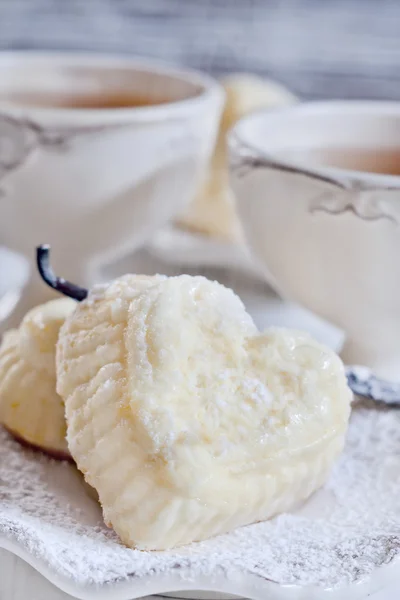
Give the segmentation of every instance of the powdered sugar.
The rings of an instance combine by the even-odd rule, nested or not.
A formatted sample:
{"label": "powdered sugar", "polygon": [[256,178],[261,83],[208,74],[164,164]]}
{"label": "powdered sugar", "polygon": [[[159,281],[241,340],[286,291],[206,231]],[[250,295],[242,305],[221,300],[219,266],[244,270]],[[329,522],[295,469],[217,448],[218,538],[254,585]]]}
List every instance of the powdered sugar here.
{"label": "powdered sugar", "polygon": [[345,452],[335,468],[326,486],[295,514],[281,516],[269,522],[252,525],[215,539],[171,551],[147,553],[124,548],[115,534],[103,525],[99,508],[86,492],[80,477],[73,467],[51,461],[37,454],[24,450],[4,432],[0,431],[0,547],[2,535],[15,540],[31,553],[39,557],[60,574],[80,584],[98,584],[131,579],[139,582],[145,577],[189,570],[191,576],[207,576],[219,571],[230,577],[246,572],[258,578],[301,585],[313,584],[325,587],[344,585],[358,580],[370,574],[379,566],[400,557],[400,413],[363,406],[355,409]]}
{"label": "powdered sugar", "polygon": [[256,405],[264,404],[267,406],[271,406],[273,402],[273,396],[266,387],[260,380],[256,379],[248,378],[244,378],[241,383],[242,388],[247,395],[250,401]]}
{"label": "powdered sugar", "polygon": [[94,304],[99,301],[103,300],[106,292],[110,284],[106,283],[102,283],[100,284],[96,284],[90,289],[89,294],[85,302],[90,306]]}

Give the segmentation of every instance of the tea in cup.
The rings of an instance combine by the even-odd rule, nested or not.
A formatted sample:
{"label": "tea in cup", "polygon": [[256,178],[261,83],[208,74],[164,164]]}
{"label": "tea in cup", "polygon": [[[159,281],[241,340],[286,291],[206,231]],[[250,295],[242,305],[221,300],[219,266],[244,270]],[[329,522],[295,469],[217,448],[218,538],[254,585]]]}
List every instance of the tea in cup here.
{"label": "tea in cup", "polygon": [[[79,54],[39,54],[23,53],[0,53],[0,244],[23,254],[33,266],[35,246],[44,242],[52,244],[55,270],[63,276],[87,286],[95,282],[100,266],[134,251],[155,231],[177,215],[192,198],[206,169],[214,144],[223,103],[223,93],[218,83],[206,75],[132,59]],[[44,299],[49,293],[32,270],[32,282],[24,309]]]}
{"label": "tea in cup", "polygon": [[343,354],[344,361],[371,366],[379,376],[399,380],[400,371],[400,102],[333,101],[310,103],[267,112],[259,112],[242,120],[233,130],[230,137],[231,167],[231,180],[236,196],[238,211],[249,247],[265,268],[265,275],[282,296],[298,303],[345,330],[347,341]]}

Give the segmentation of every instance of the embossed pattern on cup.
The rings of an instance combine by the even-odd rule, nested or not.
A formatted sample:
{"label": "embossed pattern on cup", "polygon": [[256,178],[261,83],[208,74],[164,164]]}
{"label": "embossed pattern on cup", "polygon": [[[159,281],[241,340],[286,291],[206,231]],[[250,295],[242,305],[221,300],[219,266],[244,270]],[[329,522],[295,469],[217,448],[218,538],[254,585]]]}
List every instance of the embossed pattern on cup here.
{"label": "embossed pattern on cup", "polygon": [[[195,72],[176,69],[141,60],[87,55],[4,53],[0,55],[0,76],[2,80],[0,99],[0,243],[29,257],[33,266],[35,245],[49,242],[53,248],[55,266],[60,274],[81,284],[90,285],[96,280],[99,267],[135,250],[156,230],[173,218],[192,199],[212,152],[223,102],[223,91],[213,79]],[[34,102],[29,104],[30,93],[62,94],[64,90],[79,93],[133,93],[148,98],[148,105],[116,108],[79,108]],[[41,300],[46,291],[43,285],[31,286],[28,305]]]}
{"label": "embossed pattern on cup", "polygon": [[231,181],[236,195],[238,210],[249,246],[254,254],[267,268],[271,281],[282,295],[299,303],[347,331],[348,340],[343,355],[346,361],[371,366],[379,375],[391,379],[399,378],[400,366],[400,177],[331,168],[306,162],[302,164],[285,159],[285,148],[307,149],[313,146],[334,146],[398,148],[400,137],[400,103],[346,102],[309,103],[269,113],[259,113],[245,119],[234,128],[230,138],[231,166]]}

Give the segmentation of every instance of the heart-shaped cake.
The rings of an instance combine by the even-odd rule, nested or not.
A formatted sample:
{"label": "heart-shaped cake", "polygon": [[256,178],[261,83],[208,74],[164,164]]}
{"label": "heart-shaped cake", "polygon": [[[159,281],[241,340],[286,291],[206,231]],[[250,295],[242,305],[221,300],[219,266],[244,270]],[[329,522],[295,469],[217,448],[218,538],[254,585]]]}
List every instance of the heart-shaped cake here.
{"label": "heart-shaped cake", "polygon": [[66,459],[70,457],[66,440],[66,427],[63,401],[56,391],[56,371],[55,358],[56,346],[59,330],[67,315],[73,312],[77,303],[70,299],[62,298],[36,307],[26,314],[19,328],[6,333],[0,347],[0,423],[21,441],[45,451],[54,457]]}
{"label": "heart-shaped cake", "polygon": [[68,428],[67,437],[71,454],[90,485],[98,491],[106,522],[113,527],[125,544],[144,549],[163,549],[210,537],[291,509],[323,484],[334,461],[343,448],[352,395],[347,385],[342,362],[333,352],[312,340],[307,334],[275,329],[260,334],[238,297],[229,289],[201,277],[141,277],[126,276],[91,294],[76,309],[61,328],[57,349],[57,388],[65,403]]}

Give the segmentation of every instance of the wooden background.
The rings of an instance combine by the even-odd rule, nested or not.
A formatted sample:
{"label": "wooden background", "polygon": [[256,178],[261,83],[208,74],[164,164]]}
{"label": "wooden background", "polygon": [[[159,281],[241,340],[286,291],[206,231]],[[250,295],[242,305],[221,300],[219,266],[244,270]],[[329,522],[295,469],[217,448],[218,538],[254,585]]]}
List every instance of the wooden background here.
{"label": "wooden background", "polygon": [[341,97],[360,97],[400,99],[400,0],[0,0],[0,49],[81,49],[139,54],[202,68],[217,75],[231,71],[248,70],[272,76],[287,85],[304,98]]}

